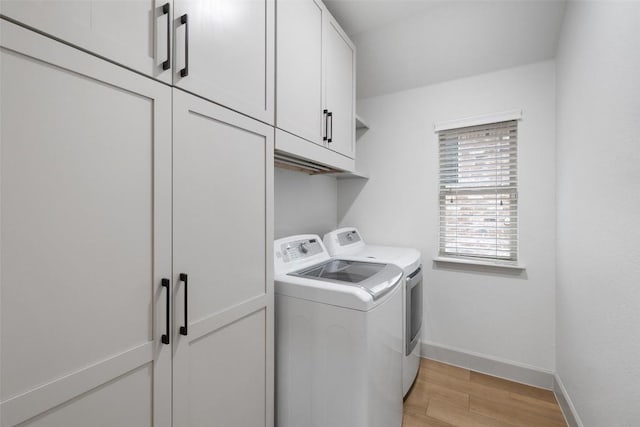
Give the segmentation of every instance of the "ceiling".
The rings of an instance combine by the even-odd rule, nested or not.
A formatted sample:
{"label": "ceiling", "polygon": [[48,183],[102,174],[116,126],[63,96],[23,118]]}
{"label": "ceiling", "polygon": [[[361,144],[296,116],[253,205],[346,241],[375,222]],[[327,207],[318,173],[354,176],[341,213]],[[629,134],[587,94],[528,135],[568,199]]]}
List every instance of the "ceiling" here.
{"label": "ceiling", "polygon": [[357,98],[364,98],[517,66],[554,58],[565,8],[565,0],[335,0],[324,0],[326,5],[355,43],[357,48]]}

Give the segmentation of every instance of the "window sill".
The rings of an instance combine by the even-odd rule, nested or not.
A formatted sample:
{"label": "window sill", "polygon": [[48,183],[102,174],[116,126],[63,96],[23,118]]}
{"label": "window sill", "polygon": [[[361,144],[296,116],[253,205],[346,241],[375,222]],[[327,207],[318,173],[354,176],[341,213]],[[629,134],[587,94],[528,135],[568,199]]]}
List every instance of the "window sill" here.
{"label": "window sill", "polygon": [[511,263],[496,261],[486,261],[463,258],[437,256],[433,258],[433,261],[440,263],[445,263],[462,264],[471,265],[492,267],[497,268],[502,268],[514,270],[525,270],[526,266],[522,264],[516,263],[515,264]]}

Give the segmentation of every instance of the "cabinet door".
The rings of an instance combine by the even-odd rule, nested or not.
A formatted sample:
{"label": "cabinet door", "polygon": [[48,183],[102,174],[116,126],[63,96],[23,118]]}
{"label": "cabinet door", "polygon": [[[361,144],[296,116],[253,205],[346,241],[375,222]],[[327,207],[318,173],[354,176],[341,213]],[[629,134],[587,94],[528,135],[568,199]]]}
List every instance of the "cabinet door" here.
{"label": "cabinet door", "polygon": [[175,290],[174,407],[173,426],[218,426],[267,427],[273,425],[273,287],[272,266],[273,128],[181,91],[174,88],[174,226],[173,230]]}
{"label": "cabinet door", "polygon": [[171,414],[171,346],[160,342],[165,329],[166,290],[161,285],[162,277],[171,278],[171,91],[167,86],[0,19],[1,60],[0,97],[1,158],[0,162],[1,292],[0,393],[1,425],[56,426],[169,426]]}
{"label": "cabinet door", "polygon": [[322,85],[322,34],[324,9],[321,3],[315,0],[282,0],[278,2],[277,15],[277,98],[276,115],[277,127],[318,144],[323,145],[324,120],[323,107],[324,103]]}
{"label": "cabinet door", "polygon": [[[170,40],[169,35],[171,24],[170,18],[172,0],[1,0],[0,5],[0,13],[12,19],[69,43],[137,71],[168,83],[171,83],[171,71],[162,65],[169,59]],[[170,60],[165,64],[170,65]]]}
{"label": "cabinet door", "polygon": [[270,124],[274,124],[274,57],[275,11],[274,0],[173,0],[176,20],[175,39],[176,60],[173,84],[187,91]]}
{"label": "cabinet door", "polygon": [[332,115],[329,121],[329,133],[331,141],[328,145],[330,149],[354,159],[355,150],[355,47],[333,18],[327,13],[324,38],[325,68],[325,80],[326,108]]}

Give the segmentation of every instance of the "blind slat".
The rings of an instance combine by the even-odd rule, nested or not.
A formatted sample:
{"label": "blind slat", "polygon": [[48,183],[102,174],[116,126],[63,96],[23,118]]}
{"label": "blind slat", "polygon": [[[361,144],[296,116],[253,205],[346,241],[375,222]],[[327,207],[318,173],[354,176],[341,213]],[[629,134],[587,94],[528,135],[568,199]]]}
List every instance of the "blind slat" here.
{"label": "blind slat", "polygon": [[[489,188],[472,188],[474,187],[466,188],[453,188],[448,190],[442,189],[446,191],[441,191],[441,197],[452,195],[477,195],[486,194],[490,192],[495,193],[499,195],[510,194],[517,195],[517,188],[514,186],[499,186],[501,187]],[[444,184],[441,184],[441,188]]]}
{"label": "blind slat", "polygon": [[517,142],[517,138],[511,138],[506,139],[476,140],[463,143],[456,141],[441,141],[439,147],[442,153],[461,152],[461,154],[472,151],[500,150],[507,151],[517,151],[517,147],[513,146]]}

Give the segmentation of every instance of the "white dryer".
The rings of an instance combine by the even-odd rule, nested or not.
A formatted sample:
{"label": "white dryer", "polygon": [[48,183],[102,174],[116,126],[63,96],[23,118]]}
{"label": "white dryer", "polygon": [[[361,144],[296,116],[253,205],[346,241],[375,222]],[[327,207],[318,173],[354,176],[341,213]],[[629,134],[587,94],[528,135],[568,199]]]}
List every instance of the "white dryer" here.
{"label": "white dryer", "polygon": [[330,257],[318,235],[299,235],[276,240],[274,246],[276,337],[276,426],[282,427],[402,427],[401,369],[402,357],[402,270],[391,264],[345,260]]}
{"label": "white dryer", "polygon": [[323,239],[323,243],[331,256],[354,260],[373,261],[394,264],[404,270],[403,303],[403,354],[402,369],[403,385],[402,395],[405,396],[411,387],[417,376],[420,362],[420,340],[422,327],[423,309],[423,291],[421,259],[421,254],[417,249],[407,248],[367,245],[356,228],[347,227],[338,229],[326,234]]}

